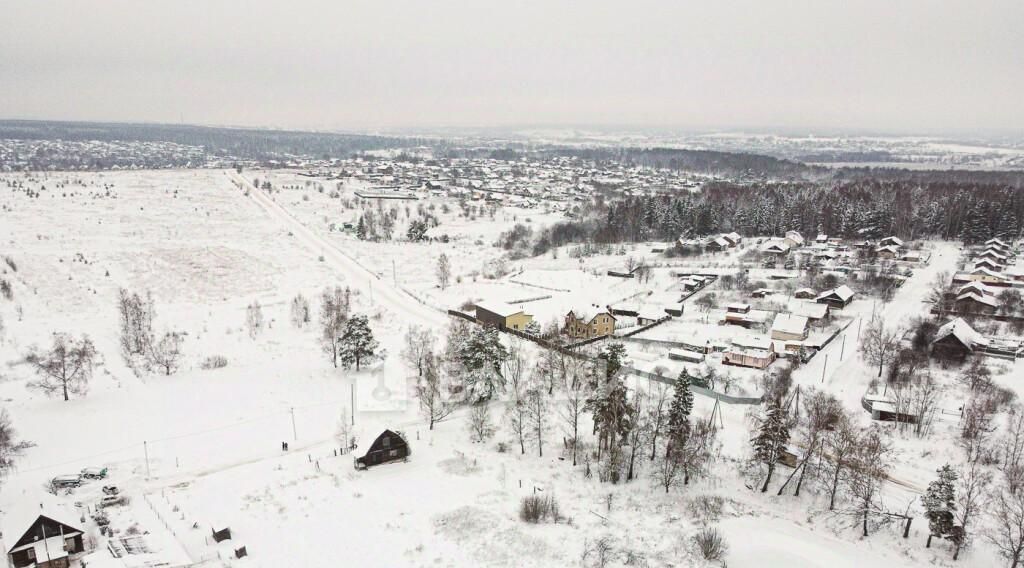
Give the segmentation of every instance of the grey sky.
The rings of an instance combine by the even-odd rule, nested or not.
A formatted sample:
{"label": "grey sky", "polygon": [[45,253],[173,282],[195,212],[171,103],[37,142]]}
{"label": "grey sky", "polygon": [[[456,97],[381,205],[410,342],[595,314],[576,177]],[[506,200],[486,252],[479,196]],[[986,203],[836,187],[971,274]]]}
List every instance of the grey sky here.
{"label": "grey sky", "polygon": [[1024,129],[1024,3],[1020,0],[885,0],[603,1],[505,1],[467,0],[268,2],[258,1],[0,1],[0,117],[169,122],[342,129],[535,124],[618,124],[691,127],[839,127],[913,131],[957,129]]}

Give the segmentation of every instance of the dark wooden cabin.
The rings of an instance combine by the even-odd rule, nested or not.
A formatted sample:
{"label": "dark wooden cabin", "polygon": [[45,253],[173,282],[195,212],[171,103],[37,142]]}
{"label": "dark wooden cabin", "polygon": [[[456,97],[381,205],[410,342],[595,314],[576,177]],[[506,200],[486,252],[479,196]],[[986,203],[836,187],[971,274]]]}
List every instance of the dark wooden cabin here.
{"label": "dark wooden cabin", "polygon": [[77,520],[62,508],[46,501],[45,496],[41,504],[29,503],[6,512],[3,524],[3,537],[8,545],[7,550],[9,564],[16,568],[24,567],[67,568],[71,563],[72,557],[84,552],[83,532],[78,526]]}
{"label": "dark wooden cabin", "polygon": [[411,453],[408,443],[402,436],[390,430],[386,430],[378,436],[365,454],[355,460],[355,468],[364,469],[368,467],[396,461],[406,461]]}

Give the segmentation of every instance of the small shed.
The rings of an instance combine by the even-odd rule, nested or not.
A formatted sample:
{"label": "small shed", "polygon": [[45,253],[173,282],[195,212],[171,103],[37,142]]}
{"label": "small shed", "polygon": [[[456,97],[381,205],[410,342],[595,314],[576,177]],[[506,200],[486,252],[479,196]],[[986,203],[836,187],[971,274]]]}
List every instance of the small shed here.
{"label": "small shed", "polygon": [[696,363],[702,363],[705,358],[704,354],[692,351],[681,349],[670,349],[668,354],[669,359]]}
{"label": "small shed", "polygon": [[390,430],[384,430],[374,441],[367,452],[361,457],[355,458],[355,468],[360,469],[365,469],[371,466],[397,461],[407,461],[411,451],[408,444],[403,436]]}
{"label": "small shed", "polygon": [[814,289],[810,288],[800,288],[794,292],[794,297],[800,299],[813,299],[817,297],[817,293]]}
{"label": "small shed", "polygon": [[211,524],[211,529],[212,537],[215,542],[221,542],[225,540],[230,540],[232,537],[230,527],[225,523],[216,522]]}

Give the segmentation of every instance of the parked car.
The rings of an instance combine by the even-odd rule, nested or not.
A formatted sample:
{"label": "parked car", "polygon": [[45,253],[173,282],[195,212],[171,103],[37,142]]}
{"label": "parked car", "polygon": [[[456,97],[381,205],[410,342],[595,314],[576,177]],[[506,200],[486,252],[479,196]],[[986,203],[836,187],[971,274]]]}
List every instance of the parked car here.
{"label": "parked car", "polygon": [[120,505],[124,502],[124,498],[119,495],[106,495],[100,500],[99,505],[102,508],[113,506]]}
{"label": "parked car", "polygon": [[66,488],[75,488],[80,486],[82,482],[80,475],[61,475],[53,478],[51,482],[52,487],[59,489]]}
{"label": "parked car", "polygon": [[86,468],[81,471],[81,476],[87,479],[103,479],[107,477],[108,468]]}
{"label": "parked car", "polygon": [[113,485],[107,485],[102,488],[102,492],[106,495],[119,495],[120,492],[118,487]]}

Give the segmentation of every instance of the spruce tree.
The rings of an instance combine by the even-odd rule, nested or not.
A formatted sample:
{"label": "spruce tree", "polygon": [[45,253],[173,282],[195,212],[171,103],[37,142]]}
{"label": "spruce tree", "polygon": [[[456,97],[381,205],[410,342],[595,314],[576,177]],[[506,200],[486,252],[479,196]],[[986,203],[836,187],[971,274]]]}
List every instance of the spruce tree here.
{"label": "spruce tree", "polygon": [[374,338],[368,323],[367,315],[354,315],[347,322],[339,343],[338,352],[339,359],[347,369],[354,363],[358,372],[362,362],[374,355],[379,344]]}
{"label": "spruce tree", "polygon": [[597,357],[606,362],[605,378],[609,379],[615,376],[620,371],[626,360],[626,351],[623,343],[612,343],[605,348]]}
{"label": "spruce tree", "polygon": [[755,458],[768,466],[768,472],[761,490],[766,493],[777,463],[782,454],[789,439],[789,433],[786,413],[776,402],[772,402],[768,408],[767,415],[760,425],[758,434],[752,441]]}
{"label": "spruce tree", "polygon": [[693,406],[693,395],[690,389],[691,378],[685,368],[680,374],[674,386],[674,395],[669,409],[667,433],[670,445],[682,446],[690,430],[690,417]]}
{"label": "spruce tree", "polygon": [[954,514],[956,509],[955,490],[955,485],[957,478],[957,473],[948,464],[937,470],[938,477],[929,484],[923,498],[923,502],[925,509],[925,515],[929,522],[930,532],[926,547],[930,547],[932,536],[947,537],[952,534],[954,526]]}

